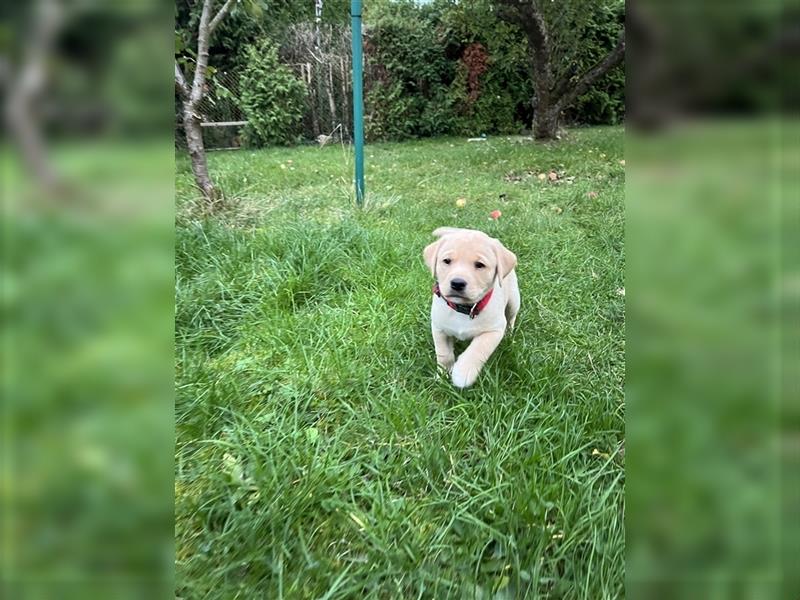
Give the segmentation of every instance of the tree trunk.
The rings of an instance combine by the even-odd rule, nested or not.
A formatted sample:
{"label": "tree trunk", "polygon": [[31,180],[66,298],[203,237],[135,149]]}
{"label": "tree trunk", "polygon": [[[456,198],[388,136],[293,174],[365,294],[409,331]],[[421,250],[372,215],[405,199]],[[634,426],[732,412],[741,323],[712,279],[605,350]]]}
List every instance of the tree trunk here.
{"label": "tree trunk", "polygon": [[601,60],[576,79],[577,67],[572,64],[562,75],[559,81],[555,81],[551,60],[551,49],[547,24],[536,0],[495,0],[501,17],[519,26],[527,36],[532,78],[535,88],[534,115],[533,122],[534,138],[542,140],[556,140],[560,113],[574,102],[612,68],[624,60],[625,44],[625,32],[623,28],[616,46]]}
{"label": "tree trunk", "polygon": [[183,122],[188,151],[190,156],[192,169],[197,185],[207,202],[209,211],[213,212],[219,199],[218,193],[209,176],[202,134],[201,122],[199,118],[191,107],[187,107],[184,113]]}
{"label": "tree trunk", "polygon": [[52,193],[62,189],[62,181],[58,173],[52,166],[48,158],[46,148],[39,121],[32,110],[33,99],[27,96],[24,91],[24,85],[12,90],[8,102],[6,118],[6,124],[13,140],[19,147],[24,164],[35,178],[38,185],[47,192]]}
{"label": "tree trunk", "polygon": [[213,184],[208,171],[202,135],[200,118],[197,114],[197,109],[205,93],[205,81],[209,58],[209,47],[210,39],[215,29],[228,13],[235,0],[226,0],[215,16],[211,17],[214,0],[204,0],[198,28],[198,47],[193,80],[191,86],[187,84],[181,68],[176,60],[174,67],[175,86],[181,97],[183,104],[183,122],[186,140],[196,184],[206,200],[206,211],[213,212],[219,207],[220,194]]}
{"label": "tree trunk", "polygon": [[552,78],[550,74],[550,66],[544,51],[535,52],[531,59],[533,66],[533,80],[535,84],[535,96],[532,128],[536,140],[554,140],[556,136],[560,111],[557,104],[557,100],[552,91]]}
{"label": "tree trunk", "polygon": [[11,60],[0,66],[0,86],[7,90],[3,118],[13,142],[18,145],[24,165],[36,179],[36,183],[47,192],[64,191],[64,182],[49,160],[38,104],[45,94],[50,75],[48,65],[52,62],[54,47],[63,28],[65,12],[61,3],[42,0],[34,3],[32,11],[32,30],[24,40],[20,67],[13,73]]}
{"label": "tree trunk", "polygon": [[555,139],[557,128],[559,111],[557,107],[558,98],[554,95],[552,71],[550,61],[550,42],[546,25],[543,18],[534,5],[528,5],[524,12],[523,21],[527,25],[524,29],[528,39],[528,49],[532,77],[535,87],[535,100],[533,122],[532,128],[536,139]]}
{"label": "tree trunk", "polygon": [[534,114],[533,130],[535,139],[542,140],[554,140],[557,136],[559,111],[551,107],[542,107],[541,102]]}

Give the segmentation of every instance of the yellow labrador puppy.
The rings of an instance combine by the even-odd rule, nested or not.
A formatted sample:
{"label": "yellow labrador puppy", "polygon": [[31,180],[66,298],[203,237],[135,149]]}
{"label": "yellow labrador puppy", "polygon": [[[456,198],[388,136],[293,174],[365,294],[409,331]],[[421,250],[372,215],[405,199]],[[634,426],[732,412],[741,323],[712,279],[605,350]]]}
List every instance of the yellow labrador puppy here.
{"label": "yellow labrador puppy", "polygon": [[[432,232],[439,239],[424,249],[423,256],[435,279],[431,312],[432,333],[438,364],[452,375],[453,384],[460,388],[469,387],[474,383],[481,369],[501,341],[507,328],[512,329],[520,306],[520,297],[515,270],[517,257],[497,240],[480,231],[443,227]],[[472,341],[456,361],[453,338]]]}

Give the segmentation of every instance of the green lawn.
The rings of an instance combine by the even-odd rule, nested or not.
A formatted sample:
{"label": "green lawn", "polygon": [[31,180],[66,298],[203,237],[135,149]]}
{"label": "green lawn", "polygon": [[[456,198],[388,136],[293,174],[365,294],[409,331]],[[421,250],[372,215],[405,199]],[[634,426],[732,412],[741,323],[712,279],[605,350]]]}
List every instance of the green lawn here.
{"label": "green lawn", "polygon": [[[368,207],[360,212],[352,206],[350,151],[339,146],[212,153],[209,168],[229,198],[230,209],[214,219],[193,218],[191,178],[185,157],[178,160],[176,263],[176,508],[177,596],[185,598],[617,598],[623,596],[624,564],[624,362],[623,131],[620,127],[571,130],[562,142],[546,145],[519,138],[493,138],[481,143],[452,138],[367,146]],[[505,338],[473,388],[459,392],[445,379],[438,379],[429,327],[431,278],[420,257],[432,229],[442,225],[481,228],[517,253],[522,305],[516,332]],[[558,172],[556,183],[538,178],[538,173]],[[487,217],[496,208],[504,213],[496,223]]]}

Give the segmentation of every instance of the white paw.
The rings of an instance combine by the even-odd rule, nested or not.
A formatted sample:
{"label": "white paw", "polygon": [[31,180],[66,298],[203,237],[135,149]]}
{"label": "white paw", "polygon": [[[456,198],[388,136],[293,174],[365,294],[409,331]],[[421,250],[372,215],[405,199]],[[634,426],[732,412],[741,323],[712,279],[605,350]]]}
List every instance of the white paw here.
{"label": "white paw", "polygon": [[480,370],[473,367],[468,367],[457,362],[452,371],[452,381],[454,386],[462,389],[471,386],[476,380]]}

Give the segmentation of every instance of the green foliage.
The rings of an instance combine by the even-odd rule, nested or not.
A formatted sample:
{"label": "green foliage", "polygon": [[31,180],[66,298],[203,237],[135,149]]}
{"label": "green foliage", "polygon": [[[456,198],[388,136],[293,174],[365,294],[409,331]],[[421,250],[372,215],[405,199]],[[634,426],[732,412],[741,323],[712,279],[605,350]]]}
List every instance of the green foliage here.
{"label": "green foliage", "polygon": [[[470,135],[517,133],[531,125],[533,88],[527,41],[516,26],[499,19],[489,0],[465,0],[458,3],[438,0],[425,6],[410,2],[377,2],[365,17],[368,26],[366,86],[367,134],[370,139],[401,139],[411,137],[448,134]],[[614,44],[625,7],[618,3],[591,3],[575,0],[566,11],[548,7],[546,12],[553,31],[556,74],[568,72],[582,73],[603,57]],[[624,115],[624,69],[620,67],[610,73],[597,85],[566,110],[565,119],[571,123],[604,124],[618,123]]]}
{"label": "green foliage", "polygon": [[393,82],[391,83],[379,83],[367,91],[365,102],[366,109],[365,120],[365,134],[368,140],[402,139],[413,135],[415,117],[418,112],[414,105],[420,104],[404,93],[402,82]]}
{"label": "green foliage", "polygon": [[369,15],[368,34],[365,45],[366,67],[365,84],[366,134],[369,139],[401,139],[409,137],[441,134],[450,131],[452,118],[447,95],[446,82],[452,79],[454,65],[446,57],[433,21],[424,17],[424,13],[411,1],[385,4],[377,4]]}
{"label": "green foliage", "polygon": [[173,93],[170,83],[171,74],[152,69],[152,65],[168,53],[171,40],[161,29],[138,28],[123,36],[107,49],[109,65],[99,94],[113,107],[116,119],[112,125],[117,132],[132,136],[164,131],[175,121],[171,110],[163,108],[170,105]]}
{"label": "green foliage", "polygon": [[[532,87],[525,38],[517,28],[499,19],[489,8],[487,0],[466,0],[456,6],[443,0],[433,5],[440,10],[439,29],[448,56],[453,56],[458,62],[456,78],[449,87],[449,95],[457,116],[456,133],[467,135],[485,133],[515,133],[529,125],[532,117],[530,106]],[[469,102],[468,67],[465,61],[465,51],[471,44],[480,44],[488,53],[487,69],[479,78],[477,100]]]}
{"label": "green foliage", "polygon": [[589,125],[595,125],[611,123],[618,123],[620,119],[619,109],[624,110],[624,99],[613,98],[607,91],[600,89],[593,89],[577,99],[574,105],[565,111],[566,120]]}
{"label": "green foliage", "polygon": [[[515,133],[530,123],[531,88],[525,41],[517,29],[498,19],[489,11],[487,3],[481,0],[457,4],[441,1],[423,7],[409,1],[374,5],[367,17],[369,28],[366,83],[367,135],[372,139],[391,139],[448,134]],[[471,78],[467,49],[477,43],[489,56],[477,75]]]}
{"label": "green foliage", "polygon": [[[210,48],[212,63],[225,70],[241,69],[246,63],[246,48],[267,37],[279,47],[283,39],[283,35],[290,24],[314,21],[314,5],[313,1],[281,0],[247,0],[243,2],[235,2],[229,13],[216,30]],[[203,3],[190,0],[175,0],[176,37],[176,54],[183,56],[193,56],[197,25]],[[349,0],[325,0],[323,4],[322,23],[343,24],[349,21]],[[215,6],[220,7],[223,0],[218,0]]]}
{"label": "green foliage", "polygon": [[[566,122],[592,125],[599,124],[617,124],[625,118],[625,72],[623,63],[613,69],[588,92],[577,99],[575,103],[564,111]],[[585,20],[580,33],[580,52],[570,56],[579,73],[587,70],[606,55],[609,49],[615,44],[625,17],[623,4],[612,2],[611,4],[593,3],[588,6],[584,16]]]}
{"label": "green foliage", "polygon": [[290,70],[279,62],[276,48],[267,40],[257,45],[249,46],[246,51],[247,66],[242,73],[240,81],[240,99],[242,111],[248,120],[248,125],[243,129],[242,137],[245,145],[253,147],[276,144],[287,144],[297,141],[299,127],[303,116],[306,90],[304,84],[292,74]]}
{"label": "green foliage", "polygon": [[487,133],[517,133],[526,125],[517,116],[519,103],[513,91],[504,86],[495,73],[491,70],[482,78],[480,92],[474,103],[469,99],[466,67],[459,65],[458,72],[448,91],[449,99],[456,113],[453,133],[464,135],[475,135]]}
{"label": "green foliage", "polygon": [[[408,0],[371,0],[364,6],[365,96],[365,127],[368,140],[391,140],[450,134],[467,135],[517,133],[531,126],[533,89],[527,40],[518,27],[500,19],[492,0],[436,0],[423,4]],[[579,75],[601,59],[615,42],[626,10],[620,0],[574,0],[556,3],[541,3],[550,28],[556,78],[571,71]],[[274,3],[270,11],[249,11],[236,7],[216,32],[212,50],[212,65],[237,72],[254,69],[249,52],[260,40],[269,39],[276,48],[285,42],[287,24],[313,21],[313,3],[295,3],[284,0]],[[564,111],[564,121],[574,124],[614,124],[624,119],[624,68],[619,66]],[[195,10],[183,0],[178,3],[176,41],[179,58],[191,59],[191,28],[196,20]],[[346,23],[348,14],[346,0],[325,0],[323,23]],[[290,119],[280,119],[279,143],[285,143],[302,134],[302,124],[289,106]],[[248,131],[252,144],[277,143],[255,134],[255,127]],[[478,63],[468,50],[478,45],[487,53]],[[269,67],[269,78],[285,79]],[[285,127],[287,121],[295,124],[291,132]],[[267,78],[259,76],[259,84],[266,85]],[[270,111],[280,112],[272,102]],[[308,123],[308,105],[303,110]],[[259,120],[276,119],[274,115]]]}

